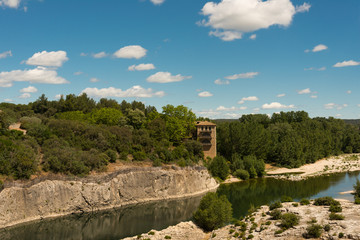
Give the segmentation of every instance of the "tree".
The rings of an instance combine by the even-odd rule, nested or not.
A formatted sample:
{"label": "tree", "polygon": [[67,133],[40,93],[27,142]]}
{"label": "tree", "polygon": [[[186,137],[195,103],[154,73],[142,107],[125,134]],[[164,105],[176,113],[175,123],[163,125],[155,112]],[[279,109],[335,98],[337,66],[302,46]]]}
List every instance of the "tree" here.
{"label": "tree", "polygon": [[217,156],[210,162],[209,169],[209,170],[214,177],[218,177],[224,181],[229,174],[229,167],[227,163],[225,158],[221,156]]}
{"label": "tree", "polygon": [[193,216],[195,223],[200,227],[206,231],[211,231],[215,229],[219,228],[223,226],[227,223],[229,223],[232,217],[232,208],[231,204],[228,200],[225,195],[219,196],[215,193],[211,192],[208,193],[201,199],[200,204],[197,210]]}

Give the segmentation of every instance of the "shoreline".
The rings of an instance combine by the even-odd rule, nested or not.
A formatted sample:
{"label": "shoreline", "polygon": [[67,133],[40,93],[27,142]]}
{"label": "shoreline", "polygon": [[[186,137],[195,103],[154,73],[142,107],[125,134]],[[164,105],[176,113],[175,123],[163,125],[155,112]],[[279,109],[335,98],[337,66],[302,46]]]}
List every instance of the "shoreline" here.
{"label": "shoreline", "polygon": [[298,181],[306,179],[306,178],[336,173],[349,172],[360,171],[360,154],[358,153],[356,154],[346,154],[338,156],[330,157],[319,160],[314,163],[304,165],[298,168],[291,168],[293,169],[285,168],[278,168],[268,171],[266,177],[270,177],[280,179],[284,179],[294,181]]}

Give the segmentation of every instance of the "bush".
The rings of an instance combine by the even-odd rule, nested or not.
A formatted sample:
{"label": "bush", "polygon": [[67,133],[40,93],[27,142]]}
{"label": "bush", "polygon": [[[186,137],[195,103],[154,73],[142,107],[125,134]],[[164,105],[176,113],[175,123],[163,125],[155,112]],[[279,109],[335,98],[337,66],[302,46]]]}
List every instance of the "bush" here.
{"label": "bush", "polygon": [[322,197],[315,199],[314,204],[314,205],[319,206],[327,206],[336,205],[340,205],[340,203],[339,202],[335,200],[331,197],[325,196],[327,197]]}
{"label": "bush", "polygon": [[293,202],[293,198],[289,196],[282,196],[281,198],[281,202]]}
{"label": "bush", "polygon": [[240,179],[245,180],[249,179],[250,175],[249,174],[246,170],[239,169],[237,170],[233,173],[235,177],[239,178]]}
{"label": "bush", "polygon": [[116,152],[114,150],[108,149],[105,153],[109,158],[109,162],[113,163],[116,162],[117,156]]}
{"label": "bush", "polygon": [[282,206],[281,202],[277,201],[269,205],[269,209],[272,210],[277,208],[281,208]]}
{"label": "bush", "polygon": [[343,215],[334,213],[332,211],[329,216],[330,220],[344,220],[345,217]]}
{"label": "bush", "polygon": [[339,238],[343,238],[344,237],[344,233],[340,232],[338,235]]}
{"label": "bush", "polygon": [[354,197],[356,201],[356,198],[360,198],[360,182],[358,178],[357,181],[355,185],[353,186],[354,188],[354,192],[355,190]]}
{"label": "bush", "polygon": [[291,204],[295,207],[298,207],[300,205],[297,203],[293,203]]}
{"label": "bush", "polygon": [[305,235],[306,238],[319,238],[321,236],[322,230],[322,226],[317,224],[312,224],[306,228],[307,232]]}
{"label": "bush", "polygon": [[142,161],[146,159],[147,157],[145,152],[141,151],[138,151],[133,153],[133,157],[135,161]]}
{"label": "bush", "polygon": [[324,230],[327,232],[329,232],[331,228],[329,224],[327,224],[324,226]]}
{"label": "bush", "polygon": [[341,205],[331,205],[329,209],[330,212],[342,212],[342,208]]}
{"label": "bush", "polygon": [[270,216],[271,216],[273,220],[277,220],[281,219],[281,217],[282,215],[280,210],[276,209],[274,210],[271,212],[270,211]]}
{"label": "bush", "polygon": [[281,227],[284,229],[288,229],[298,224],[299,222],[299,216],[293,213],[286,213],[281,216]]}
{"label": "bush", "polygon": [[227,163],[225,158],[221,156],[217,156],[210,162],[209,166],[209,170],[213,176],[218,177],[224,181],[229,174],[229,167]]}
{"label": "bush", "polygon": [[355,197],[355,202],[353,203],[357,204],[360,204],[360,197]]}
{"label": "bush", "polygon": [[303,198],[302,200],[301,198],[300,204],[303,205],[309,205],[310,203],[311,202],[307,199]]}
{"label": "bush", "polygon": [[225,195],[219,197],[216,193],[210,192],[212,193],[208,193],[201,199],[200,204],[197,210],[193,216],[195,223],[200,227],[206,231],[211,231],[215,229],[219,228],[223,226],[227,223],[231,221],[232,215],[232,209],[231,204],[228,200]]}

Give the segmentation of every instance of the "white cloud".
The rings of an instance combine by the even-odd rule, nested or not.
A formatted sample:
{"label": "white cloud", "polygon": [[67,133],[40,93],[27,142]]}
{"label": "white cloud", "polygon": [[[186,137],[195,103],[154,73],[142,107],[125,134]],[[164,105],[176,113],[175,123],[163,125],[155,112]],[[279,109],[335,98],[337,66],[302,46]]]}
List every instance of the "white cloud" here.
{"label": "white cloud", "polygon": [[329,104],[324,104],[324,108],[327,109],[332,109],[337,108],[335,109],[340,110],[348,106],[347,104],[342,104],[328,103]]}
{"label": "white cloud", "polygon": [[20,4],[21,0],[0,0],[0,6],[5,6],[11,8],[18,8]]}
{"label": "white cloud", "polygon": [[238,109],[242,110],[246,110],[248,108],[244,106],[242,106]]}
{"label": "white cloud", "polygon": [[249,39],[254,40],[256,39],[257,35],[256,34],[252,34],[249,38]]}
{"label": "white cloud", "polygon": [[56,99],[60,99],[62,97],[60,96],[64,96],[61,94],[57,94],[57,96],[56,94],[54,98]]}
{"label": "white cloud", "polygon": [[103,58],[109,55],[105,52],[104,51],[97,53],[91,55],[95,58]]}
{"label": "white cloud", "polygon": [[121,98],[128,97],[142,98],[159,97],[163,97],[166,93],[163,91],[154,92],[151,88],[145,89],[142,87],[138,85],[137,85],[125,90],[119,89],[112,87],[99,89],[97,88],[88,88],[84,89],[81,93],[86,93],[88,96],[101,98],[112,97],[123,97]]}
{"label": "white cloud", "polygon": [[360,107],[360,104],[356,105],[359,107]]}
{"label": "white cloud", "polygon": [[280,94],[277,95],[278,98],[286,96],[286,94],[284,93]]}
{"label": "white cloud", "polygon": [[211,36],[215,36],[223,40],[224,41],[232,41],[237,39],[241,39],[242,38],[242,34],[241,32],[233,31],[222,31],[216,30],[214,31],[210,31],[209,34]]}
{"label": "white cloud", "polygon": [[326,45],[320,44],[316,46],[312,49],[312,52],[317,52],[327,50],[328,48]]}
{"label": "white cloud", "polygon": [[224,115],[226,117],[224,118],[228,118],[235,119],[239,118],[243,115],[242,114],[236,113],[227,113]]}
{"label": "white cloud", "polygon": [[230,80],[243,79],[253,78],[259,74],[258,72],[248,72],[246,73],[236,74],[229,76],[225,77],[225,78]]}
{"label": "white cloud", "polygon": [[24,99],[32,97],[31,96],[31,94],[29,93],[24,93],[20,95],[19,98],[23,98]]}
{"label": "white cloud", "polygon": [[13,102],[13,100],[8,98],[3,100],[5,101],[3,102]]}
{"label": "white cloud", "polygon": [[79,76],[77,75],[82,75],[84,73],[80,71],[77,72],[74,72],[74,75]]}
{"label": "white cloud", "polygon": [[0,59],[6,58],[10,56],[12,56],[12,52],[10,50],[2,53],[0,53]]}
{"label": "white cloud", "polygon": [[273,102],[269,104],[266,104],[262,105],[262,109],[280,109],[295,108],[295,106],[293,105],[284,105],[278,102]]}
{"label": "white cloud", "polygon": [[314,99],[318,98],[318,96],[316,95],[311,95],[310,97]]}
{"label": "white cloud", "polygon": [[233,106],[229,108],[227,108],[223,106],[220,106],[215,110],[220,111],[234,111],[239,110],[237,108]]}
{"label": "white cloud", "polygon": [[207,91],[202,91],[204,92],[201,92],[197,95],[200,97],[212,97],[213,95],[213,94]]}
{"label": "white cloud", "polygon": [[80,53],[80,56],[87,56],[89,54],[85,53],[82,53],[84,52]]}
{"label": "white cloud", "polygon": [[304,68],[305,71],[312,71],[310,70],[322,71],[326,70],[326,67],[317,68],[311,67],[309,68]]}
{"label": "white cloud", "polygon": [[165,0],[150,0],[154,5],[158,5],[162,4]]}
{"label": "white cloud", "polygon": [[254,96],[250,96],[248,97],[243,97],[239,102],[238,100],[238,104],[242,104],[246,101],[258,101],[259,100],[258,97]]}
{"label": "white cloud", "polygon": [[226,85],[230,84],[230,81],[228,80],[224,80],[218,79],[214,81],[215,84],[220,85]]}
{"label": "white cloud", "polygon": [[[271,26],[276,25],[285,27],[290,25],[293,17],[297,12],[304,12],[310,10],[310,4],[305,3],[301,6],[294,7],[290,0],[270,0],[266,1],[252,0],[222,0],[218,3],[212,2],[208,2],[202,7],[201,14],[209,18],[200,22],[200,25],[208,26],[214,29],[217,37],[224,38],[231,41],[231,36],[233,36],[232,40],[240,38],[241,34],[247,32],[252,32],[261,29],[265,29]],[[235,39],[234,36],[238,36]]]}
{"label": "white cloud", "polygon": [[310,88],[308,88],[301,90],[297,90],[298,94],[310,94],[311,92]]}
{"label": "white cloud", "polygon": [[189,76],[183,76],[179,74],[177,75],[171,75],[171,73],[169,72],[158,72],[148,77],[147,80],[148,82],[161,83],[179,82],[184,80],[185,79],[189,79],[193,77]]}
{"label": "white cloud", "polygon": [[0,87],[11,87],[13,84],[13,82],[27,82],[34,83],[55,84],[59,84],[70,83],[65,79],[63,78],[58,76],[56,71],[51,69],[48,69],[44,67],[36,67],[38,68],[27,70],[15,70],[8,72],[0,72]]}
{"label": "white cloud", "polygon": [[25,93],[34,93],[38,91],[38,89],[32,86],[29,86],[29,87],[21,89],[20,92]]}
{"label": "white cloud", "polygon": [[90,82],[94,82],[93,83],[101,81],[97,78],[93,77],[94,78],[90,78]]}
{"label": "white cloud", "polygon": [[208,118],[220,115],[220,113],[211,109],[209,110],[196,111],[197,115],[205,117],[210,117]]}
{"label": "white cloud", "polygon": [[138,65],[132,65],[128,67],[128,70],[131,71],[142,71],[155,69],[155,66],[152,64],[140,64]]}
{"label": "white cloud", "polygon": [[304,5],[297,6],[295,7],[295,11],[298,13],[308,12],[310,9],[311,5],[307,3],[302,4]]}
{"label": "white cloud", "polygon": [[131,46],[127,46],[120,49],[113,54],[114,57],[119,58],[123,58],[130,59],[132,58],[139,59],[145,56],[146,56],[147,50],[142,47],[138,45],[129,45]]}
{"label": "white cloud", "polygon": [[352,61],[354,60],[351,60],[347,61],[339,62],[332,66],[335,67],[343,67],[352,66],[356,66],[360,65],[360,62]]}
{"label": "white cloud", "polygon": [[353,91],[349,90],[345,92],[348,94],[351,94],[352,92]]}
{"label": "white cloud", "polygon": [[50,51],[52,52],[43,51],[41,52],[35,53],[33,56],[26,61],[26,64],[31,65],[39,66],[56,67],[61,67],[65,61],[66,62],[68,60],[66,51]]}

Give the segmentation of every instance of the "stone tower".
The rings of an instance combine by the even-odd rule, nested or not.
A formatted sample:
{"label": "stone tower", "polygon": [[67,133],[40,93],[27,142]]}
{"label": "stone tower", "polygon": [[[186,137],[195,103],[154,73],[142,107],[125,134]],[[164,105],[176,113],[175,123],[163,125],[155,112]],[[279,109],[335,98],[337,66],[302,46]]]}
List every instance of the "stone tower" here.
{"label": "stone tower", "polygon": [[199,121],[196,123],[197,131],[197,138],[201,143],[203,145],[204,157],[209,157],[213,158],[215,157],[217,152],[216,147],[216,124],[206,121]]}

